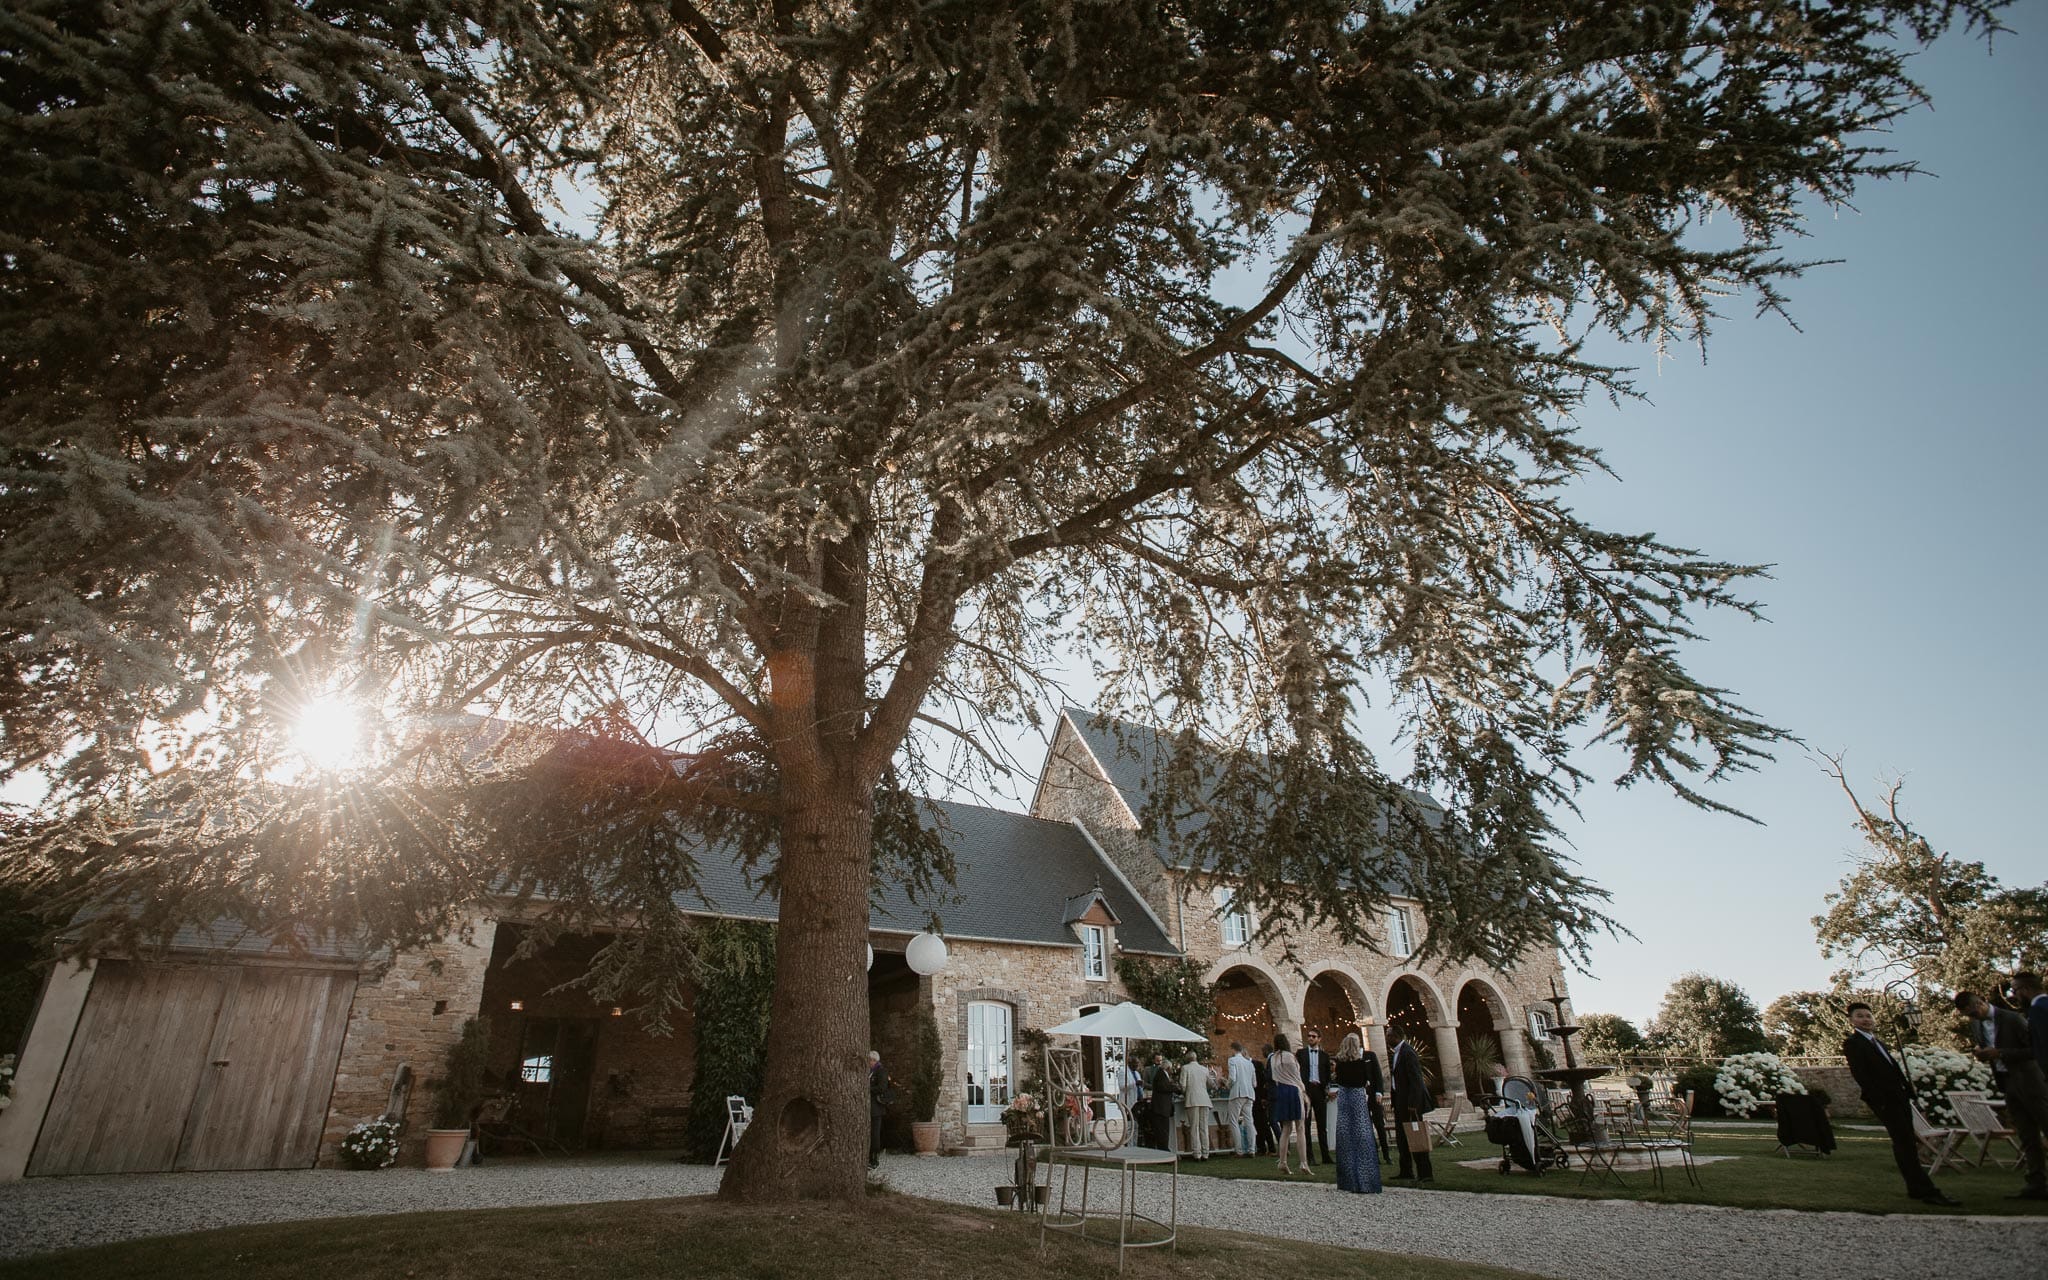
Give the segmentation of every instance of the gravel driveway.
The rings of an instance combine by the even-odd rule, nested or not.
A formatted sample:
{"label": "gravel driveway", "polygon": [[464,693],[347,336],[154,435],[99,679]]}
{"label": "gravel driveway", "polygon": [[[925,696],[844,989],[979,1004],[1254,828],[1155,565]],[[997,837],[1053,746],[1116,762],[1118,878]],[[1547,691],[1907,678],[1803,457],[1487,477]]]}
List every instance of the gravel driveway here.
{"label": "gravel driveway", "polygon": [[[1644,1280],[1724,1275],[1831,1280],[1921,1280],[1930,1275],[2036,1278],[2048,1273],[2048,1220],[1885,1216],[1734,1209],[1391,1189],[1379,1197],[1350,1197],[1326,1185],[1188,1178],[1180,1182],[1182,1222],[1341,1245],[1497,1264],[1574,1280]],[[536,1164],[508,1160],[452,1175],[395,1169],[373,1174],[335,1171],[134,1175],[38,1179],[0,1185],[0,1256],[14,1257],[67,1247],[246,1223],[442,1209],[600,1202],[703,1194],[716,1188],[717,1171],[638,1154]],[[882,1178],[900,1192],[972,1205],[993,1206],[993,1185],[1007,1179],[1007,1160],[884,1158]]]}

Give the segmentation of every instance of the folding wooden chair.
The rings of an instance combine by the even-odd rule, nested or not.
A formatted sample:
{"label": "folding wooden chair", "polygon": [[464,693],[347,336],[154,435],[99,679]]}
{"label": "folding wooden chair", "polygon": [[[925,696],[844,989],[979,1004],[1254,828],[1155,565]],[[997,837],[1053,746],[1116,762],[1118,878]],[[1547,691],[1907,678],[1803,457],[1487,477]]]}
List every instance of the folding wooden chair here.
{"label": "folding wooden chair", "polygon": [[[1968,1137],[1977,1141],[1975,1157],[1963,1156],[1964,1161],[1981,1168],[1988,1158],[2002,1167],[2011,1168],[2020,1161],[2024,1154],[2014,1130],[2000,1121],[1994,1108],[1982,1091],[1950,1091],[1946,1095]],[[2014,1158],[2009,1160],[1991,1154],[1992,1147],[2001,1139],[2011,1146]]]}
{"label": "folding wooden chair", "polygon": [[1428,1113],[1424,1118],[1430,1123],[1434,1144],[1441,1147],[1462,1145],[1455,1129],[1462,1114],[1462,1105],[1456,1095],[1452,1095],[1442,1109]]}
{"label": "folding wooden chair", "polygon": [[1927,1171],[1931,1176],[1939,1172],[1944,1164],[1956,1159],[1957,1147],[1968,1134],[1965,1129],[1933,1126],[1918,1105],[1914,1104],[1912,1108],[1914,1131],[1923,1153],[1929,1156]]}
{"label": "folding wooden chair", "polygon": [[726,1099],[728,1114],[728,1122],[714,1160],[714,1166],[721,1164],[730,1157],[751,1121],[754,1109],[740,1095],[728,1095]]}

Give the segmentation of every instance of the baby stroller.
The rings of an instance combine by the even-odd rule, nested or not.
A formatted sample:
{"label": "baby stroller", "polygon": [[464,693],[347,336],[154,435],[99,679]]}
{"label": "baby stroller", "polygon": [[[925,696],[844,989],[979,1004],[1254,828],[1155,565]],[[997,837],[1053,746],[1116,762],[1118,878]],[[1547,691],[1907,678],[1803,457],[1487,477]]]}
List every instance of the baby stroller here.
{"label": "baby stroller", "polygon": [[1508,1077],[1501,1082],[1500,1092],[1485,1096],[1487,1140],[1502,1146],[1499,1172],[1505,1176],[1515,1164],[1539,1176],[1545,1167],[1565,1168],[1569,1161],[1556,1125],[1562,1118],[1551,1115],[1545,1093],[1524,1077]]}

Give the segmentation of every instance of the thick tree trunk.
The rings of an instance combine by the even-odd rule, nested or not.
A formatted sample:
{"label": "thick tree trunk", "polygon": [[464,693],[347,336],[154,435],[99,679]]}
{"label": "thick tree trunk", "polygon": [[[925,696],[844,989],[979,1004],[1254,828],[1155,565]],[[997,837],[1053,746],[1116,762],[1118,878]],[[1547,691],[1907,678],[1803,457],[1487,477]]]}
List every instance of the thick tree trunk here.
{"label": "thick tree trunk", "polygon": [[865,962],[873,816],[872,790],[857,785],[847,769],[829,769],[817,784],[791,799],[783,824],[775,979],[763,1097],[721,1185],[722,1198],[760,1202],[817,1199],[857,1199],[865,1194],[865,1165],[869,1130],[866,1083],[869,1019]]}

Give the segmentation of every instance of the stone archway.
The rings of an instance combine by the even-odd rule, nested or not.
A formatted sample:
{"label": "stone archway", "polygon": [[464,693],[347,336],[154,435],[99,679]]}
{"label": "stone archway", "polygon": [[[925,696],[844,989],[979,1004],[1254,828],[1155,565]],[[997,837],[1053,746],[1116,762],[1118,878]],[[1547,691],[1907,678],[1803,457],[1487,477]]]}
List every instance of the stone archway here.
{"label": "stone archway", "polygon": [[1435,1092],[1464,1097],[1463,1074],[1456,1033],[1457,1026],[1438,991],[1420,974],[1408,973],[1397,976],[1390,985],[1385,1006],[1389,1045],[1400,1035],[1409,1039],[1421,1056]]}
{"label": "stone archway", "polygon": [[1505,1065],[1511,1074],[1525,1074],[1526,1056],[1516,1052],[1520,1047],[1514,1040],[1516,1030],[1505,1001],[1491,983],[1475,978],[1466,981],[1458,989],[1456,1035],[1467,1091],[1474,1096],[1491,1091],[1492,1067],[1497,1063]]}
{"label": "stone archway", "polygon": [[1275,1032],[1289,1029],[1286,999],[1274,975],[1255,965],[1241,963],[1224,966],[1209,983],[1216,1007],[1214,1024],[1207,1028],[1192,1028],[1208,1032],[1214,1058],[1227,1057],[1231,1041],[1242,1043],[1249,1054],[1258,1055],[1262,1046],[1272,1041]]}
{"label": "stone archway", "polygon": [[1344,1035],[1355,1031],[1367,1036],[1366,1047],[1376,1051],[1380,1048],[1367,1033],[1372,1022],[1372,1004],[1365,985],[1355,974],[1335,966],[1327,966],[1312,975],[1304,994],[1302,1030],[1315,1029],[1322,1033],[1325,1048],[1334,1053],[1340,1046]]}

